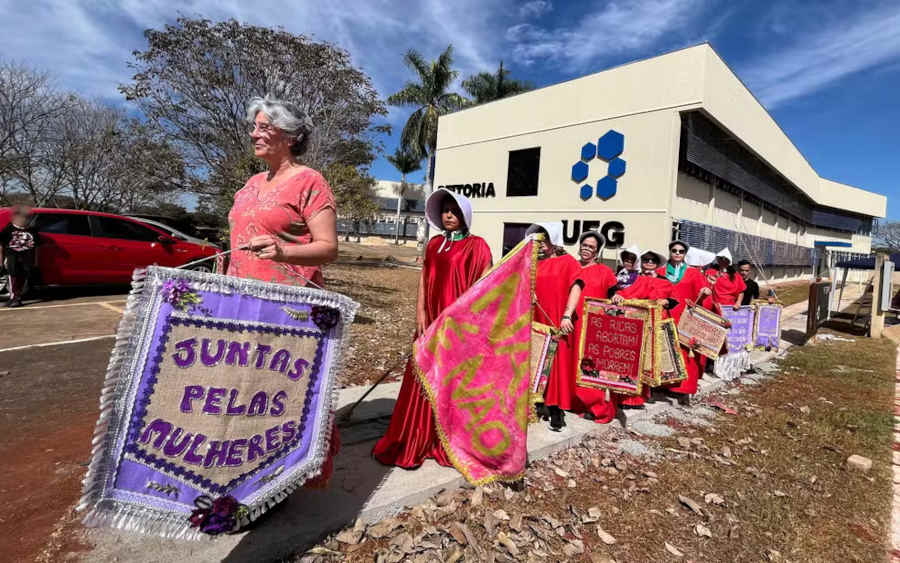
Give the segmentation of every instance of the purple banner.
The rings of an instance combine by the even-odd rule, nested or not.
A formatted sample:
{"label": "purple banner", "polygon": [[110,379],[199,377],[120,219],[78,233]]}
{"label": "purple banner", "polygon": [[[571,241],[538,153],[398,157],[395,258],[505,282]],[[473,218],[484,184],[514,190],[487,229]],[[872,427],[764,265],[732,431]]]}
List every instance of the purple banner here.
{"label": "purple banner", "polygon": [[729,320],[731,327],[727,332],[726,341],[727,349],[729,353],[745,350],[748,346],[752,346],[754,329],[755,313],[754,308],[750,306],[743,306],[736,310],[728,306],[722,306],[722,316]]}
{"label": "purple banner", "polygon": [[[95,448],[79,510],[89,510],[84,522],[93,525],[111,525],[171,537],[194,537],[188,518],[199,509],[218,515],[223,502],[238,506],[225,523],[205,517],[203,531],[218,533],[234,530],[261,515],[270,505],[320,471],[330,444],[333,403],[333,372],[347,324],[352,321],[357,305],[343,296],[323,291],[277,285],[218,275],[152,267],[143,275],[136,273],[135,287],[122,320],[101,401],[101,414],[94,440]],[[218,502],[212,511],[205,505]]]}
{"label": "purple banner", "polygon": [[754,334],[754,346],[760,349],[780,349],[781,322],[782,306],[775,304],[758,304]]}

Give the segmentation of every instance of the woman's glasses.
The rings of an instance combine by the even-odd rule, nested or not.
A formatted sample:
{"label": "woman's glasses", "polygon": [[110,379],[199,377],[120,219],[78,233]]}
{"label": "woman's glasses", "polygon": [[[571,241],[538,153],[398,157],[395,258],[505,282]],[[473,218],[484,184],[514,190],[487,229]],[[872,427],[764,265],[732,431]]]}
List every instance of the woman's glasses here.
{"label": "woman's glasses", "polygon": [[643,258],[642,261],[642,263],[658,263],[658,261],[654,258]]}
{"label": "woman's glasses", "polygon": [[248,126],[248,133],[252,134],[257,131],[262,134],[268,135],[276,130],[276,128],[269,124],[265,123],[254,123],[249,125]]}
{"label": "woman's glasses", "polygon": [[670,252],[671,254],[675,254],[682,255],[686,253],[686,250],[681,248],[672,248]]}

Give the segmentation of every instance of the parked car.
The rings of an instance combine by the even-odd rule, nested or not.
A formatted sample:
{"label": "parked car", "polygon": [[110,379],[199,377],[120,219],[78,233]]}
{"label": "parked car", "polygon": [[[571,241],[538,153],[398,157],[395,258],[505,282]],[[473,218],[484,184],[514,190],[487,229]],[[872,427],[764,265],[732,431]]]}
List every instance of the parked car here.
{"label": "parked car", "polygon": [[207,245],[215,247],[218,251],[219,247],[212,242],[198,237],[189,235],[175,228],[160,221],[143,217],[135,216],[127,216],[130,218],[153,226],[178,239],[200,245]]}
{"label": "parked car", "polygon": [[[154,264],[170,267],[176,267],[217,253],[219,249],[214,245],[179,239],[161,228],[126,217],[107,213],[67,209],[35,208],[33,220],[41,236],[35,284],[42,286],[56,286],[102,284],[129,284],[134,269]],[[11,208],[0,208],[0,230],[11,220]],[[212,271],[213,259],[192,268],[203,271]],[[6,286],[4,278],[0,283],[0,289]]]}

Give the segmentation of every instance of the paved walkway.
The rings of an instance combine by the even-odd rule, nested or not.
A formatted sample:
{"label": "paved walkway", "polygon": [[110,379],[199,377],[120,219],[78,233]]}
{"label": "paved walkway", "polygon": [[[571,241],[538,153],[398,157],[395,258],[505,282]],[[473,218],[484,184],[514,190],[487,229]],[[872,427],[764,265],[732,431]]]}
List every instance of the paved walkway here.
{"label": "paved walkway", "polygon": [[[370,452],[375,440],[384,433],[399,389],[399,383],[380,385],[354,412],[351,420],[342,424],[342,448],[336,460],[335,474],[329,489],[320,491],[302,490],[292,495],[245,532],[218,538],[214,541],[176,541],[107,529],[91,529],[84,532],[86,541],[95,548],[83,557],[89,561],[264,561],[280,559],[357,519],[367,522],[378,521],[411,506],[422,503],[442,490],[467,486],[463,478],[455,469],[442,467],[429,460],[418,470],[410,471],[382,466],[371,458]],[[546,424],[536,424],[529,427],[528,442],[529,461],[541,459],[579,442],[589,435],[603,435],[610,431],[610,426],[597,424],[569,415],[566,430],[560,433],[550,432]],[[642,424],[680,408],[667,398],[659,396],[643,410],[627,410],[619,422],[639,432]],[[781,355],[791,343],[801,343],[806,321],[805,302],[785,309]],[[775,369],[772,361],[776,352],[753,352],[750,359],[758,374],[747,374],[740,382],[747,384],[757,383]],[[340,394],[338,417],[366,391],[365,387],[344,389]],[[708,375],[700,381],[699,396],[725,389],[730,383]]]}

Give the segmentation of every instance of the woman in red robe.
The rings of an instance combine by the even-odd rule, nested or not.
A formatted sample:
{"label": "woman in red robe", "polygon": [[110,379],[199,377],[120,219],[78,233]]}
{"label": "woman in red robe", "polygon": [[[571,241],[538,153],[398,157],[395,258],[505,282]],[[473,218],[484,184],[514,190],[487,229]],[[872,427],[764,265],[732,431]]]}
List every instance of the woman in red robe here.
{"label": "woman in red robe", "polygon": [[[426,249],[417,301],[416,337],[420,336],[442,311],[473,285],[493,265],[489,247],[482,238],[469,234],[472,215],[470,202],[464,196],[439,188],[426,201],[426,216],[430,224],[442,233],[430,239]],[[409,358],[403,380],[387,432],[375,445],[372,455],[381,463],[409,469],[417,468],[429,457],[445,467],[452,465],[439,439],[431,405],[415,372],[414,358]]]}
{"label": "woman in red robe", "polygon": [[[657,271],[658,275],[664,277],[674,284],[672,291],[671,298],[677,300],[678,304],[671,309],[671,315],[677,325],[685,308],[696,302],[700,302],[711,293],[706,278],[701,270],[687,264],[685,258],[689,247],[684,241],[676,240],[669,244],[670,257],[666,265],[660,267]],[[690,353],[690,343],[681,341],[681,351],[685,364],[688,378],[669,387],[667,391],[676,395],[680,403],[686,405],[690,404],[690,396],[697,392],[698,381],[705,367],[705,357],[697,353]]]}
{"label": "woman in red robe", "polygon": [[[641,254],[641,274],[634,284],[623,290],[616,293],[612,298],[613,302],[620,304],[627,299],[640,299],[656,301],[664,307],[668,308],[673,302],[670,302],[673,286],[666,278],[657,275],[657,269],[663,260],[663,255],[649,249]],[[646,400],[650,398],[650,387],[644,384],[641,395],[625,396],[617,393],[617,399],[620,405],[627,408],[642,408]]]}
{"label": "woman in red robe", "polygon": [[562,246],[562,223],[537,223],[528,228],[527,234],[539,233],[545,235],[539,244],[539,260],[536,273],[534,321],[559,328],[560,332],[557,341],[557,350],[553,363],[546,391],[544,404],[549,414],[545,414],[540,404],[538,410],[545,419],[549,416],[551,430],[560,431],[565,424],[563,411],[582,412],[583,408],[575,392],[575,369],[573,351],[576,345],[573,321],[584,283],[581,278],[582,268],[570,254],[555,255]]}
{"label": "woman in red robe", "polygon": [[[596,261],[598,254],[605,245],[605,238],[597,231],[587,231],[579,238],[579,263],[582,268],[580,277],[585,283],[577,309],[574,334],[575,338],[572,349],[573,357],[572,365],[574,370],[578,370],[578,354],[582,329],[582,313],[584,306],[584,299],[588,297],[602,299],[609,298],[610,290],[617,285],[618,279],[610,268]],[[605,390],[583,387],[576,387],[576,396],[585,408],[584,418],[600,423],[609,423],[616,415],[616,404]]]}
{"label": "woman in red robe", "polygon": [[743,298],[743,294],[746,289],[746,285],[743,280],[742,276],[738,275],[732,264],[732,258],[729,249],[725,248],[716,255],[716,262],[719,270],[719,274],[713,287],[713,300],[720,306],[731,306],[738,309]]}

